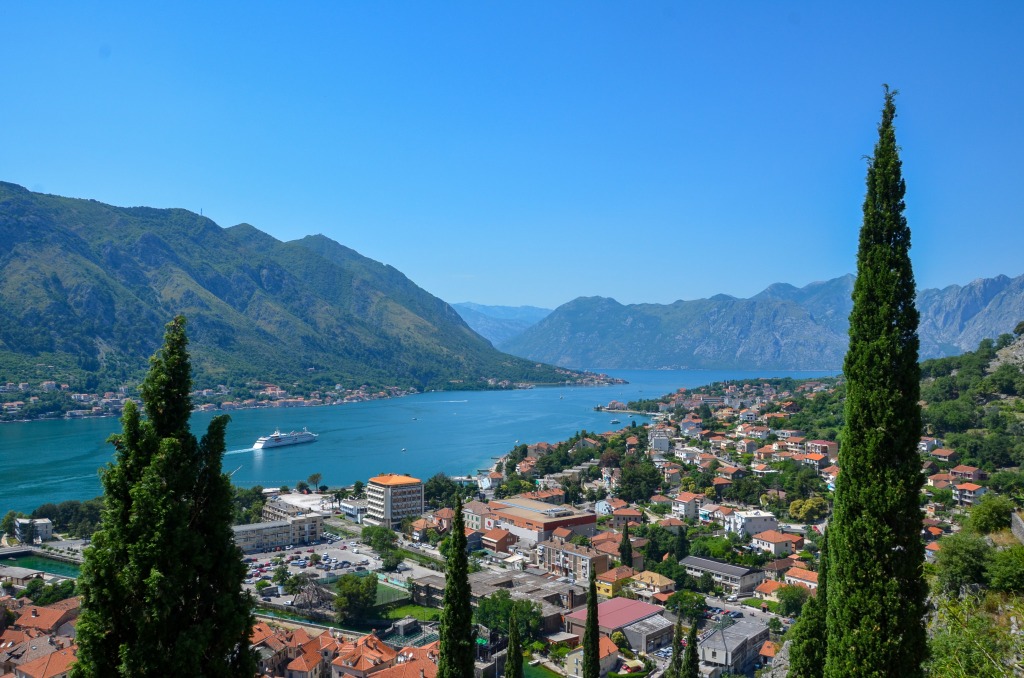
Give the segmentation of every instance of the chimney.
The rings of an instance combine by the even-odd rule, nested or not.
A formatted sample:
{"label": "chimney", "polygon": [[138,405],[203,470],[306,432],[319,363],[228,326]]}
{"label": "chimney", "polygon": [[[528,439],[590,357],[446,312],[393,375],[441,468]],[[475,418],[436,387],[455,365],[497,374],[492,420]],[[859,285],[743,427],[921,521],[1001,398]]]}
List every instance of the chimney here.
{"label": "chimney", "polygon": [[34,617],[38,617],[38,612],[36,608],[33,608],[31,611],[31,616]]}
{"label": "chimney", "polygon": [[420,678],[425,678],[425,675],[424,670],[422,667],[420,670]]}

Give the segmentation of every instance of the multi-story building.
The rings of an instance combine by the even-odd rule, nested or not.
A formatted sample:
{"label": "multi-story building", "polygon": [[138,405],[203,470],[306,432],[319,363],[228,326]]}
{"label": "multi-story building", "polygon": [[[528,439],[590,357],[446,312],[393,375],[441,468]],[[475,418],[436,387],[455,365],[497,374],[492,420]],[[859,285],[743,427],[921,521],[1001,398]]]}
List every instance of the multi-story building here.
{"label": "multi-story building", "polygon": [[52,522],[47,518],[31,519],[33,518],[19,518],[15,520],[15,536],[19,541],[24,543],[36,540],[43,542],[53,538]]}
{"label": "multi-story building", "polygon": [[[499,527],[508,531],[515,535],[523,546],[529,546],[551,538],[554,530],[562,526],[584,536],[594,536],[596,529],[596,515],[591,512],[577,509],[570,505],[554,505],[518,496],[492,501],[487,505],[494,515],[484,519],[484,528]],[[493,518],[493,526],[487,523]]]}
{"label": "multi-story building", "polygon": [[723,526],[726,531],[739,534],[752,535],[769,530],[774,530],[778,528],[778,519],[773,513],[757,510],[748,511],[734,511],[723,519]]}
{"label": "multi-story building", "polygon": [[571,542],[563,542],[555,540],[541,541],[536,545],[535,554],[538,567],[559,576],[567,576],[582,582],[588,581],[591,570],[596,574],[601,574],[609,569],[610,559],[608,555],[592,547],[576,545]]}
{"label": "multi-story building", "polygon": [[731,626],[718,628],[700,642],[698,647],[701,662],[706,665],[737,674],[747,674],[757,660],[761,647],[769,637],[768,627],[754,620],[748,619],[741,619]]}
{"label": "multi-story building", "polygon": [[763,570],[748,568],[713,559],[693,556],[688,556],[679,562],[690,575],[698,579],[706,572],[710,573],[714,582],[722,587],[725,591],[736,594],[749,593],[764,579],[765,575]]}
{"label": "multi-story building", "polygon": [[366,488],[367,512],[363,520],[367,525],[381,525],[394,529],[399,527],[405,517],[416,517],[424,513],[424,490],[422,481],[409,476],[396,474],[383,474],[369,479]]}
{"label": "multi-story building", "polygon": [[279,547],[317,542],[321,539],[323,530],[323,516],[315,512],[282,520],[234,526],[234,542],[244,552],[256,552],[272,550]]}

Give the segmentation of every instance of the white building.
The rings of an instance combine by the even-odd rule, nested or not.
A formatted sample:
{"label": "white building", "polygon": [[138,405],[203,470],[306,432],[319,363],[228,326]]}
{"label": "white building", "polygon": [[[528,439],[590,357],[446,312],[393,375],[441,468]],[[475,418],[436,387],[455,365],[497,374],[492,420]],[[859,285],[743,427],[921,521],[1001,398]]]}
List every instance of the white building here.
{"label": "white building", "polygon": [[776,530],[778,526],[778,520],[774,514],[758,510],[735,511],[724,518],[723,523],[725,531],[739,534],[752,535],[769,530]]}
{"label": "white building", "polygon": [[19,518],[15,520],[15,536],[20,542],[25,543],[36,540],[42,541],[46,541],[53,538],[52,522],[46,518],[35,519],[27,518]]}
{"label": "white building", "polygon": [[424,513],[424,488],[421,480],[408,476],[396,474],[383,474],[369,479],[366,489],[367,509],[363,522],[369,525],[382,525],[393,529],[398,528],[405,517],[416,517]]}

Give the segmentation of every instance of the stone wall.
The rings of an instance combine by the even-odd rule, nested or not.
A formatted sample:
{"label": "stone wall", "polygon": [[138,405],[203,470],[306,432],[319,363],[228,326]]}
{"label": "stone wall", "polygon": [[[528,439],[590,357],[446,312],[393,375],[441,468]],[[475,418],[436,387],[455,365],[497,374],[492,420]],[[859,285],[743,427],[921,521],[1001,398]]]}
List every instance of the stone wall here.
{"label": "stone wall", "polygon": [[1011,517],[1011,529],[1017,540],[1024,544],[1024,515],[1014,512]]}

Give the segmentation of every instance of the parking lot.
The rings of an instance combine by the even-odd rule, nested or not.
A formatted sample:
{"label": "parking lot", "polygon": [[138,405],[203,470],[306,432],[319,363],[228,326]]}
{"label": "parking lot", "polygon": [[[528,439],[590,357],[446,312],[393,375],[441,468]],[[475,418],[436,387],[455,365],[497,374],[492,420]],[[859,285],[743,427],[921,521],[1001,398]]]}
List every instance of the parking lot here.
{"label": "parking lot", "polygon": [[[291,575],[306,573],[316,578],[326,579],[351,573],[374,572],[380,568],[380,559],[370,547],[353,539],[342,540],[332,533],[325,533],[325,538],[316,544],[289,545],[265,552],[247,553],[243,558],[248,568],[245,588],[264,601],[288,605],[294,596],[287,594],[274,594],[266,590],[262,593],[257,593],[256,584],[261,580],[271,582],[275,570],[282,563]],[[319,562],[314,563],[310,560],[314,553],[319,556]]]}

